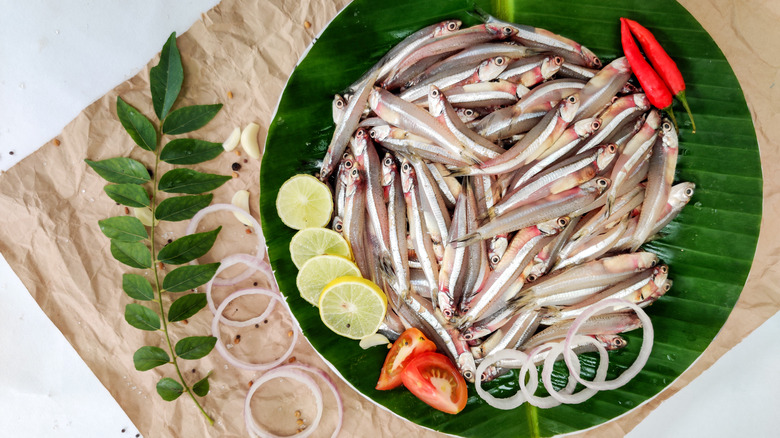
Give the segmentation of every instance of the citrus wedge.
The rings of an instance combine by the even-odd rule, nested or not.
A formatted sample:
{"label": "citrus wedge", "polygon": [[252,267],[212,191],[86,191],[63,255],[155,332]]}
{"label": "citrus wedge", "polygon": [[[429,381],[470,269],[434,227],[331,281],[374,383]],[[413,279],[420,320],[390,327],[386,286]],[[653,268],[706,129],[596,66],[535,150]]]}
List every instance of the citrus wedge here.
{"label": "citrus wedge", "polygon": [[324,288],[319,298],[320,315],[324,324],[337,334],[353,339],[361,339],[375,333],[383,322],[387,308],[387,299],[385,294],[377,285],[370,281],[359,277],[347,276],[335,279]]}
{"label": "citrus wedge", "polygon": [[311,258],[303,264],[296,278],[296,283],[301,296],[313,305],[318,306],[320,295],[324,287],[330,283],[334,279],[345,276],[354,276],[359,277],[361,274],[357,266],[351,261],[343,257],[334,255],[320,255]]}
{"label": "citrus wedge", "polygon": [[323,227],[329,222],[333,208],[333,203],[330,188],[311,175],[299,174],[288,179],[281,187],[278,193],[276,201],[277,213],[284,224],[291,228],[298,230],[311,227]]}
{"label": "citrus wedge", "polygon": [[304,263],[313,257],[325,254],[336,255],[351,259],[351,253],[350,248],[347,242],[339,233],[327,228],[305,228],[294,235],[290,243],[290,254],[293,262],[298,269],[301,269]]}

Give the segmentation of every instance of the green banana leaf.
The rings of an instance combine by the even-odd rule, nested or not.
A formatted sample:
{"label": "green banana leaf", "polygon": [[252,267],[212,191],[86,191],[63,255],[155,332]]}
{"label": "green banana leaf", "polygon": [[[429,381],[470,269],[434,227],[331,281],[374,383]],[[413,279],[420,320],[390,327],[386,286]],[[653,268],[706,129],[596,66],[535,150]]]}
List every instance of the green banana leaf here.
{"label": "green banana leaf", "polygon": [[[718,333],[738,299],[751,266],[759,231],[762,202],[762,181],[759,154],[754,128],[739,83],[721,51],[697,21],[675,1],[605,0],[489,1],[451,0],[357,0],[344,9],[323,32],[289,79],[268,135],[261,175],[261,215],[270,257],[279,285],[308,340],[358,391],[401,416],[426,427],[460,436],[485,437],[549,436],[593,427],[625,413],[662,391],[695,361]],[[315,174],[332,136],[331,101],[334,93],[342,92],[399,40],[420,28],[445,19],[458,18],[467,26],[478,24],[475,7],[507,20],[544,28],[573,39],[593,50],[605,63],[622,55],[619,38],[619,16],[631,17],[649,28],[677,63],[687,81],[687,95],[697,123],[697,133],[691,133],[689,120],[678,103],[676,110],[680,124],[680,152],[676,181],[695,181],[697,188],[692,201],[664,231],[666,236],[645,246],[668,263],[674,288],[647,310],[655,329],[655,343],[651,357],[642,372],[627,385],[617,390],[601,392],[585,403],[530,411],[525,405],[510,411],[497,410],[485,404],[471,387],[467,408],[455,417],[429,408],[405,390],[377,391],[374,387],[386,352],[385,348],[361,349],[357,342],[336,336],[321,323],[317,309],[299,297],[295,284],[296,270],[287,248],[295,231],[284,226],[275,212],[275,199],[282,182],[297,173]],[[615,377],[632,363],[641,345],[641,329],[628,334],[626,349],[611,354],[609,379]],[[510,374],[488,385],[492,393],[505,396],[517,390],[516,374]],[[593,355],[583,359],[583,373],[592,377],[597,360]],[[557,364],[555,379],[565,379],[565,367]]]}

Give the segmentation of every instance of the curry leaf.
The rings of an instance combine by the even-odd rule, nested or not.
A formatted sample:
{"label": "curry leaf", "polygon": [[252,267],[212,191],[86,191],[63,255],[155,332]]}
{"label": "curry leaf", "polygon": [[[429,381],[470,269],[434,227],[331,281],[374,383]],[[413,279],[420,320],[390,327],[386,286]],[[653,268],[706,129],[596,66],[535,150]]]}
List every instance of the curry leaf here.
{"label": "curry leaf", "polygon": [[132,207],[145,207],[150,205],[150,200],[148,194],[144,188],[138,185],[132,184],[115,184],[105,186],[104,190],[109,197],[120,204]]}
{"label": "curry leaf", "polygon": [[163,289],[168,292],[183,292],[197,287],[208,282],[213,277],[220,265],[219,263],[210,263],[212,264],[194,265],[187,265],[177,268],[166,275],[163,281]]}
{"label": "curry leaf", "polygon": [[207,376],[195,383],[192,387],[193,392],[197,395],[201,397],[207,395],[210,389],[210,385],[208,379],[210,375],[209,373]]}
{"label": "curry leaf", "polygon": [[128,216],[119,216],[97,221],[102,232],[108,237],[119,241],[134,242],[148,238],[148,234],[145,227],[136,217]]}
{"label": "curry leaf", "polygon": [[159,190],[170,193],[198,194],[210,191],[219,187],[227,181],[231,179],[231,176],[226,176],[199,172],[191,169],[180,168],[169,171],[161,177],[158,186]]}
{"label": "curry leaf", "polygon": [[122,125],[130,136],[138,146],[149,151],[155,151],[157,143],[157,132],[154,126],[149,119],[132,106],[128,104],[120,97],[118,97],[116,107],[117,115]]}
{"label": "curry leaf", "polygon": [[192,218],[196,213],[210,204],[213,197],[212,194],[203,195],[181,196],[168,198],[159,203],[155,211],[155,216],[158,220],[171,221],[177,221],[186,220]]}
{"label": "curry leaf", "polygon": [[133,159],[125,157],[117,157],[95,162],[85,158],[85,162],[100,176],[109,182],[120,184],[126,183],[135,184],[142,184],[150,180],[149,172],[143,164]]}
{"label": "curry leaf", "polygon": [[168,313],[168,321],[173,322],[180,321],[191,317],[207,305],[207,301],[206,294],[202,293],[192,293],[182,296],[173,302]]}
{"label": "curry leaf", "polygon": [[147,331],[155,331],[160,329],[160,320],[159,315],[152,310],[142,305],[134,303],[126,304],[125,313],[125,320],[132,326],[139,329]]}
{"label": "curry leaf", "polygon": [[150,86],[153,106],[156,114],[159,120],[164,120],[175,102],[180,92],[184,77],[184,73],[180,53],[176,44],[176,35],[174,31],[169,37],[162,49],[158,65],[150,69]]}
{"label": "curry leaf", "polygon": [[110,251],[113,257],[117,260],[131,267],[140,269],[151,268],[152,264],[152,258],[149,250],[143,243],[137,242],[125,242],[111,239]]}
{"label": "curry leaf", "polygon": [[146,371],[170,362],[170,356],[161,348],[153,346],[144,346],[136,351],[133,356],[133,360],[136,370],[141,371]]}
{"label": "curry leaf", "polygon": [[183,338],[175,344],[175,352],[177,356],[183,359],[193,360],[201,358],[209,354],[216,344],[217,338],[212,336],[195,336]]}
{"label": "curry leaf", "polygon": [[166,377],[159,380],[156,386],[156,390],[163,400],[168,401],[172,401],[178,398],[184,391],[184,389],[180,383],[175,380],[171,378]]}
{"label": "curry leaf", "polygon": [[125,273],[123,276],[123,282],[122,284],[124,292],[131,298],[144,301],[148,301],[153,300],[155,296],[153,288],[147,279],[140,275]]}
{"label": "curry leaf", "polygon": [[162,132],[171,135],[183,134],[200,128],[204,126],[213,119],[222,107],[222,104],[215,104],[211,105],[196,105],[180,108],[172,112],[166,117],[162,127]]}
{"label": "curry leaf", "polygon": [[211,231],[191,234],[178,239],[169,244],[160,250],[158,254],[158,260],[164,263],[176,265],[183,264],[191,261],[204,255],[213,245],[222,227],[221,226],[216,229]]}
{"label": "curry leaf", "polygon": [[[181,139],[175,139],[166,144],[162,150],[160,155],[160,159],[170,164],[181,165],[186,165],[195,164],[207,161],[217,157],[224,149],[221,143],[215,143],[196,139],[185,138]],[[170,117],[174,116],[173,112]]]}

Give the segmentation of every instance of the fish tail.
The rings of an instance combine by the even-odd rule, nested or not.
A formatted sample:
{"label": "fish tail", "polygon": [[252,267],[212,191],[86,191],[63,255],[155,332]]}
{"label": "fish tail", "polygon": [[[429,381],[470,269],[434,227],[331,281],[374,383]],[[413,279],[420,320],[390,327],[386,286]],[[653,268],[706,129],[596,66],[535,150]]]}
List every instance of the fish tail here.
{"label": "fish tail", "polygon": [[468,246],[472,244],[476,243],[484,239],[479,232],[473,232],[460,237],[454,240],[455,246],[458,247]]}
{"label": "fish tail", "polygon": [[455,177],[466,176],[474,174],[474,170],[472,166],[462,166],[464,167],[459,167],[452,169],[450,169],[449,174],[442,176],[447,177]]}

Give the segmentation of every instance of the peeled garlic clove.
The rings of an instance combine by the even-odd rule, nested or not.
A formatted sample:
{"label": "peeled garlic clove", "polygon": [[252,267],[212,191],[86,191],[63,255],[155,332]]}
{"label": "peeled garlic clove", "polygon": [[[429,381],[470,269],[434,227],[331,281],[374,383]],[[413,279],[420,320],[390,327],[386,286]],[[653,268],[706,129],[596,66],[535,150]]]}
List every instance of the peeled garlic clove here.
{"label": "peeled garlic clove", "polygon": [[[234,195],[231,202],[234,205],[246,211],[246,215],[250,215],[249,208],[249,192],[246,190],[238,190]],[[252,224],[249,220],[244,214],[233,212],[234,216],[242,223],[248,226],[252,226]]]}
{"label": "peeled garlic clove", "polygon": [[383,335],[379,333],[376,333],[365,337],[360,340],[359,344],[362,349],[367,349],[379,345],[386,345],[391,342]]}
{"label": "peeled garlic clove", "polygon": [[135,208],[134,206],[133,210],[134,216],[139,219],[142,224],[149,227],[158,225],[158,220],[154,218],[151,210],[149,207]]}
{"label": "peeled garlic clove", "polygon": [[260,159],[260,154],[258,142],[257,137],[259,130],[259,126],[255,123],[251,123],[245,127],[241,134],[241,138],[240,140],[242,147],[249,156],[256,159]]}
{"label": "peeled garlic clove", "polygon": [[241,136],[241,131],[239,127],[236,127],[222,145],[225,151],[232,151],[238,144],[240,140]]}

